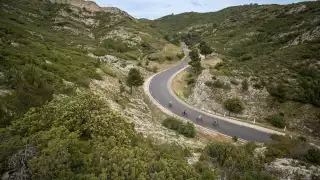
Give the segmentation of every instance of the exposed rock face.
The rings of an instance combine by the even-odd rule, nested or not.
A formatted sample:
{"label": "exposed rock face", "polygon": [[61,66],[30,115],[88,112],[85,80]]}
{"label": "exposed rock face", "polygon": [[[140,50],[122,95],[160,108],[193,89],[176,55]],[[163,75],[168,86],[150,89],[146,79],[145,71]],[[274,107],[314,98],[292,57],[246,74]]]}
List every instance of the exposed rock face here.
{"label": "exposed rock face", "polygon": [[114,14],[117,14],[129,17],[130,19],[134,20],[136,19],[131,16],[126,12],[121,10],[121,9],[114,7],[103,7],[103,10],[106,12]]}
{"label": "exposed rock face", "polygon": [[51,3],[68,4],[81,8],[84,8],[89,11],[96,12],[103,11],[103,9],[96,4],[97,3],[91,1],[77,0],[50,0]]}
{"label": "exposed rock face", "polygon": [[306,41],[311,41],[319,37],[320,37],[320,26],[316,27],[315,29],[311,30],[310,30],[299,36],[295,39],[293,40],[292,45],[297,45],[302,43]]}
{"label": "exposed rock face", "polygon": [[[212,81],[211,77],[213,76],[210,72],[210,70],[206,69],[201,74],[198,78],[194,88],[191,95],[186,100],[188,103],[198,108],[212,113],[216,112],[221,114],[225,114],[229,116],[244,118],[250,120],[258,119],[258,117],[263,116],[267,116],[265,112],[268,107],[267,101],[268,93],[266,89],[260,90],[255,89],[250,86],[249,90],[244,94],[241,88],[241,84],[238,85],[234,85],[230,83],[231,77],[225,76],[221,76],[215,77],[218,79],[231,86],[231,90],[225,90],[221,88],[211,88],[205,85],[207,81]],[[234,97],[238,97],[242,100],[246,107],[245,111],[241,114],[234,114],[224,109],[223,104],[224,100]],[[241,83],[242,79],[238,79],[234,78],[240,83]]]}
{"label": "exposed rock face", "polygon": [[129,17],[131,19],[136,21],[136,19],[124,11],[120,10],[119,8],[113,7],[102,7],[98,6],[95,2],[91,1],[81,0],[50,0],[51,3],[68,4],[69,4],[76,7],[80,8],[84,8],[88,11],[95,12],[99,12],[103,11],[116,15]]}

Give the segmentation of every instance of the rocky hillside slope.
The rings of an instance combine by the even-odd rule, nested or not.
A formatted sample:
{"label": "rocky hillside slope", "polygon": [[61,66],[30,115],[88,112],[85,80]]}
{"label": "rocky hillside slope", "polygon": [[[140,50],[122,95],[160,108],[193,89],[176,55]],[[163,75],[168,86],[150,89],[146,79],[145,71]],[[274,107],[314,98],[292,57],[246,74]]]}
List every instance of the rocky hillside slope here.
{"label": "rocky hillside slope", "polygon": [[[52,98],[55,93],[68,93],[73,92],[71,84],[88,87],[91,79],[102,79],[97,69],[102,69],[106,73],[116,76],[98,60],[87,55],[102,56],[108,55],[117,57],[117,62],[124,68],[129,60],[134,64],[139,64],[149,61],[148,56],[162,52],[163,56],[169,56],[171,61],[178,60],[179,48],[169,44],[154,30],[146,26],[119,9],[108,7],[97,11],[88,7],[94,7],[94,3],[79,1],[59,1],[59,3],[53,3],[46,1],[30,0],[32,1],[5,0],[0,2],[0,57],[1,61],[0,68],[0,118],[2,127],[8,125],[11,120],[22,115],[28,108],[41,105]],[[150,64],[164,63],[167,59],[155,57]],[[149,71],[156,70],[150,66],[148,62]],[[64,4],[60,2],[68,2],[72,4]],[[163,47],[172,47],[168,50]]]}
{"label": "rocky hillside slope", "polygon": [[[249,80],[249,90],[257,96],[256,101],[249,100],[247,110],[256,110],[255,116],[259,116],[262,122],[271,113],[283,114],[288,121],[293,120],[294,129],[303,129],[307,132],[319,137],[319,129],[320,115],[318,114],[320,105],[320,23],[320,2],[302,2],[288,5],[258,5],[254,4],[227,8],[217,12],[209,13],[187,13],[166,16],[155,21],[151,25],[161,30],[168,40],[174,42],[181,39],[191,46],[196,46],[201,40],[206,42],[213,48],[214,52],[223,56],[223,61],[210,71],[206,71],[202,79],[212,81],[211,76],[214,76],[235,88],[232,89],[239,92],[239,87],[230,83],[230,79],[236,79],[240,82],[245,79]],[[270,106],[272,110],[262,116],[257,114],[260,110],[265,111],[266,106]],[[267,100],[261,103],[261,109],[257,106],[262,98]],[[205,86],[205,82],[199,82],[202,88],[210,88]],[[247,100],[248,94],[239,94]],[[247,115],[254,116],[251,111]],[[296,102],[287,104],[286,102]]]}

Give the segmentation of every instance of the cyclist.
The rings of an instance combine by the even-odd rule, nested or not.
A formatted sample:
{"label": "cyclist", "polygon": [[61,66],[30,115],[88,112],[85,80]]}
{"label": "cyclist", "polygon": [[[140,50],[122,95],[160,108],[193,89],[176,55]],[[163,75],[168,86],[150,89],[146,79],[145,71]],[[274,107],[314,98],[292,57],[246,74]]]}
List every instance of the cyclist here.
{"label": "cyclist", "polygon": [[215,120],[214,119],[213,126],[219,126],[218,122]]}
{"label": "cyclist", "polygon": [[185,115],[187,115],[186,110],[186,108],[183,112],[183,115],[187,116]]}
{"label": "cyclist", "polygon": [[172,107],[172,101],[169,102],[169,107]]}
{"label": "cyclist", "polygon": [[202,116],[200,114],[197,118],[197,120],[201,120],[200,121],[202,120]]}

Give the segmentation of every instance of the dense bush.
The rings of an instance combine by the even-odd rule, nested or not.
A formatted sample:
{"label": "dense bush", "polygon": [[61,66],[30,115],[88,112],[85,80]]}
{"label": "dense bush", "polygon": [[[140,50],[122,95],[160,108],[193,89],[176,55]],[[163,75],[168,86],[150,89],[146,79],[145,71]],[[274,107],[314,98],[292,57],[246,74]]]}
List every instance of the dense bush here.
{"label": "dense bush", "polygon": [[170,129],[174,130],[183,135],[187,137],[191,138],[195,137],[196,133],[196,131],[193,123],[189,122],[186,122],[186,123],[174,118],[171,117],[166,119],[162,122],[163,126],[164,126]]}
{"label": "dense bush", "polygon": [[248,91],[249,85],[248,80],[246,79],[244,79],[241,84],[242,86],[242,90],[244,91]]}
{"label": "dense bush", "polygon": [[300,159],[299,160],[318,165],[320,165],[320,150],[315,147],[311,146],[308,141],[302,140],[300,138],[285,136],[277,135],[273,135],[271,139],[275,140],[267,145],[267,150],[265,154],[267,162],[268,161],[272,161],[276,158],[285,158],[285,157],[289,158]]}
{"label": "dense bush", "polygon": [[133,49],[126,44],[120,41],[118,41],[111,39],[107,39],[103,41],[103,44],[106,49],[111,49],[121,53],[127,52]]}
{"label": "dense bush", "polygon": [[225,109],[229,110],[230,112],[237,113],[242,113],[242,112],[245,108],[242,102],[239,98],[233,98],[225,100],[223,104]]}
{"label": "dense bush", "polygon": [[104,65],[100,67],[103,72],[107,75],[108,75],[112,77],[116,77],[116,75],[114,71],[115,70],[113,70],[109,67],[105,65]]}
{"label": "dense bush", "polygon": [[202,41],[201,43],[200,41],[199,50],[200,48],[200,53],[204,55],[205,56],[206,56],[212,53],[214,51],[212,49],[206,42]]}
{"label": "dense bush", "polygon": [[277,114],[273,115],[272,115],[268,117],[267,116],[267,121],[272,125],[279,128],[284,128],[286,126],[286,122],[283,115]]}
{"label": "dense bush", "polygon": [[212,88],[221,88],[227,90],[231,89],[231,88],[230,84],[226,83],[225,83],[222,81],[218,79],[218,80],[213,81],[209,81],[205,82],[205,85]]}
{"label": "dense bush", "polygon": [[[26,178],[35,179],[147,179],[166,179],[170,177],[174,179],[200,179],[202,175],[201,169],[197,169],[187,164],[186,157],[190,155],[186,150],[176,145],[163,144],[159,145],[155,144],[151,141],[135,131],[134,126],[117,113],[111,111],[103,100],[89,94],[78,94],[80,95],[70,97],[64,96],[59,96],[55,99],[42,107],[29,110],[21,119],[15,120],[10,128],[6,129],[0,129],[0,173],[4,172],[17,173]],[[187,126],[181,129],[186,132],[189,126]],[[29,164],[25,167],[23,164]],[[6,163],[10,161],[10,165]],[[208,174],[208,170],[204,173]]]}
{"label": "dense bush", "polygon": [[310,162],[315,164],[320,165],[320,150],[318,148],[312,147],[314,148],[309,149],[306,155],[305,156],[306,160]]}
{"label": "dense bush", "polygon": [[183,53],[178,53],[177,56],[180,60],[181,59],[184,57],[184,53],[182,52]]}
{"label": "dense bush", "polygon": [[204,163],[205,162],[209,162],[219,167],[220,171],[219,174],[221,178],[226,179],[234,180],[243,179],[253,179],[268,180],[272,180],[276,178],[264,170],[264,164],[263,160],[258,157],[254,155],[254,148],[248,148],[248,146],[237,146],[230,144],[222,143],[218,142],[214,142],[206,146],[206,147],[200,158],[200,162]]}

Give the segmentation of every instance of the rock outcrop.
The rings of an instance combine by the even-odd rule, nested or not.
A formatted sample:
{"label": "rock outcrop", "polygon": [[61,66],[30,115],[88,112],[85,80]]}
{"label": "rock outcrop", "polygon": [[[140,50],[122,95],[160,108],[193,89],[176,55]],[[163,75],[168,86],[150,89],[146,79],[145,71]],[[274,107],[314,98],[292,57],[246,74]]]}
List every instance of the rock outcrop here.
{"label": "rock outcrop", "polygon": [[68,4],[81,8],[85,8],[87,10],[92,12],[96,12],[103,11],[103,9],[96,4],[96,3],[92,1],[78,0],[50,0],[51,3]]}
{"label": "rock outcrop", "polygon": [[76,7],[80,8],[84,8],[88,11],[95,12],[99,12],[104,11],[112,14],[129,17],[130,19],[135,20],[136,20],[135,18],[131,16],[127,13],[118,8],[114,7],[101,7],[94,2],[93,1],[79,0],[50,0],[51,3],[65,4],[69,4]]}

